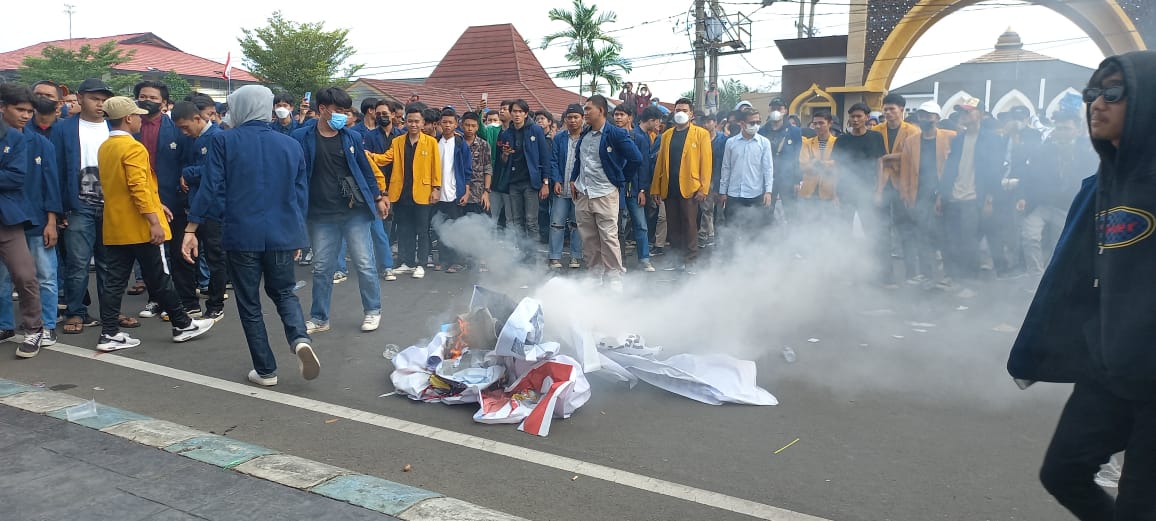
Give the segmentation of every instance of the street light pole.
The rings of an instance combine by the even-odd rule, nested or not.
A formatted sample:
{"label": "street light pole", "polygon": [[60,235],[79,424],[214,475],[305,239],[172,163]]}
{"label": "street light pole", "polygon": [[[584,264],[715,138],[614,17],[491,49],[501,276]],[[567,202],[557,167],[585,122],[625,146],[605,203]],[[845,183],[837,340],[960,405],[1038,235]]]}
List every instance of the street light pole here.
{"label": "street light pole", "polygon": [[72,17],[75,12],[75,5],[66,3],[64,6],[64,13],[68,14],[69,24],[69,45],[71,50],[73,37],[72,28]]}

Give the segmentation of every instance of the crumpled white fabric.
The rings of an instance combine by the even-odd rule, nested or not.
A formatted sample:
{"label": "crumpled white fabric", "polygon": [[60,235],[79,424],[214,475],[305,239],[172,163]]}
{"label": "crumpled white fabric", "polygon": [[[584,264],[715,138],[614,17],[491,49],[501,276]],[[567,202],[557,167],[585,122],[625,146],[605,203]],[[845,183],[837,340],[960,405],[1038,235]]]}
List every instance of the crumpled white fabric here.
{"label": "crumpled white fabric", "polygon": [[[467,403],[477,403],[482,392],[500,381],[507,371],[503,365],[486,363],[481,365],[473,363],[476,359],[468,356],[455,360],[443,360],[431,372],[427,362],[431,356],[440,356],[448,336],[445,332],[437,334],[426,346],[412,346],[398,353],[393,360],[395,369],[391,374],[391,380],[396,391],[414,400],[436,403],[456,404]],[[435,373],[444,379],[465,384],[465,390],[459,394],[451,395],[439,395],[431,392],[430,376]]]}
{"label": "crumpled white fabric", "polygon": [[481,398],[481,407],[473,417],[476,422],[491,424],[502,424],[519,423],[518,430],[541,436],[548,436],[553,418],[568,418],[591,397],[590,385],[576,360],[562,354],[552,359],[537,362],[504,390],[484,393]]}
{"label": "crumpled white fabric", "polygon": [[660,388],[694,400],[713,405],[732,403],[752,405],[777,405],[778,401],[772,394],[758,386],[756,382],[756,365],[753,361],[740,360],[727,355],[702,355],[680,354],[661,361],[649,356],[642,356],[619,349],[606,349],[599,352],[643,381]]}

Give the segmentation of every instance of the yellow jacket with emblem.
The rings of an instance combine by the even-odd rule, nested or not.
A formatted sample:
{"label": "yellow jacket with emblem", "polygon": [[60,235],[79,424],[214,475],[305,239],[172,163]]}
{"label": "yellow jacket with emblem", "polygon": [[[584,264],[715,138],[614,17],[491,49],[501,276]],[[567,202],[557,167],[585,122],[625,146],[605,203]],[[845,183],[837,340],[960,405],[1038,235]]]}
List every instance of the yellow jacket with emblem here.
{"label": "yellow jacket with emblem", "polygon": [[[413,160],[413,179],[412,196],[415,203],[419,205],[429,205],[432,189],[441,187],[442,177],[442,169],[437,139],[422,133],[417,143]],[[405,151],[409,137],[406,133],[393,139],[389,148],[382,154],[367,153],[372,163],[379,167],[394,164],[388,183],[388,195],[392,204],[398,202],[402,194],[404,181]]]}
{"label": "yellow jacket with emblem", "polygon": [[[682,197],[688,199],[694,197],[696,193],[709,194],[713,166],[710,132],[703,128],[692,124],[688,127],[688,133],[681,157],[681,167],[679,173],[679,187]],[[670,170],[669,157],[669,150],[674,131],[672,127],[663,133],[657,155],[653,179],[651,185],[651,193],[665,199],[668,195]]]}
{"label": "yellow jacket with emblem", "polygon": [[151,213],[156,215],[164,231],[166,240],[171,239],[171,232],[160,201],[156,176],[151,169],[149,155],[145,146],[126,133],[119,133],[110,136],[99,148],[98,163],[101,185],[105,200],[103,218],[103,240],[105,245],[125,245],[150,243],[150,222],[143,215]]}
{"label": "yellow jacket with emblem", "polygon": [[804,138],[800,154],[800,167],[802,174],[802,181],[798,196],[804,199],[810,199],[817,196],[819,200],[836,200],[838,176],[834,163],[831,158],[835,148],[837,139],[834,135],[830,135],[824,149],[820,150],[818,137]]}
{"label": "yellow jacket with emblem", "polygon": [[[872,131],[879,132],[883,138],[886,154],[903,154],[905,147],[911,136],[917,136],[921,134],[920,128],[916,125],[903,121],[897,131],[895,142],[891,144],[886,123],[882,123],[873,127]],[[884,160],[877,180],[876,193],[881,194],[889,182],[895,189],[902,192],[905,183],[901,180],[901,168],[899,160],[890,161]]]}

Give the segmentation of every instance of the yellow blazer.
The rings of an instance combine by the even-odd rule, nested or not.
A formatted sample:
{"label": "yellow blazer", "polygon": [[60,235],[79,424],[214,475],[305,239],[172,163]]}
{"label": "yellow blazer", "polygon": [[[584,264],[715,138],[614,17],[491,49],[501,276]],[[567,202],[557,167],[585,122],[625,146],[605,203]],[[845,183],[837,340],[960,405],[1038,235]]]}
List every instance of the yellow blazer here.
{"label": "yellow blazer", "polygon": [[804,199],[811,199],[818,191],[818,200],[836,200],[836,194],[838,175],[831,158],[834,151],[837,138],[832,134],[828,139],[825,150],[820,151],[818,137],[804,138],[800,154],[800,165],[802,173],[802,184],[798,196]]}
{"label": "yellow blazer", "polygon": [[[682,198],[691,199],[697,192],[708,196],[713,168],[710,132],[705,129],[692,124],[689,128],[687,138],[682,152],[679,185]],[[657,155],[655,169],[651,187],[651,194],[666,198],[668,194],[670,169],[669,160],[669,149],[674,130],[672,127],[663,133]]]}
{"label": "yellow blazer", "polygon": [[[893,153],[902,154],[905,146],[911,136],[918,136],[921,132],[918,126],[905,121],[900,124],[893,149],[888,136],[886,123],[881,123],[873,127],[872,131],[881,133],[885,146],[885,150],[888,154]],[[900,178],[900,168],[899,163],[891,163],[884,161],[877,181],[876,192],[881,194],[889,181],[898,190],[902,189]]]}
{"label": "yellow blazer", "polygon": [[103,240],[105,245],[123,245],[150,243],[150,224],[144,214],[155,213],[164,231],[166,240],[171,239],[172,235],[160,201],[156,177],[151,168],[149,155],[145,146],[129,135],[113,135],[100,146],[98,153],[98,168],[105,201],[104,210]]}
{"label": "yellow blazer", "polygon": [[[914,207],[917,192],[918,188],[921,158],[921,146],[922,134],[917,134],[909,137],[903,145],[903,149],[901,153],[899,182],[898,186],[901,197],[908,208]],[[937,166],[937,177],[942,178],[945,163],[950,151],[951,142],[956,136],[956,132],[937,128],[936,144]]]}
{"label": "yellow blazer", "polygon": [[[412,194],[414,202],[419,205],[429,205],[433,188],[441,188],[442,170],[438,143],[435,138],[423,133],[419,137],[413,161],[413,181]],[[391,202],[395,203],[400,200],[403,188],[406,143],[409,138],[406,133],[393,139],[389,149],[383,154],[367,153],[371,162],[379,166],[394,164],[388,185],[388,194]]]}

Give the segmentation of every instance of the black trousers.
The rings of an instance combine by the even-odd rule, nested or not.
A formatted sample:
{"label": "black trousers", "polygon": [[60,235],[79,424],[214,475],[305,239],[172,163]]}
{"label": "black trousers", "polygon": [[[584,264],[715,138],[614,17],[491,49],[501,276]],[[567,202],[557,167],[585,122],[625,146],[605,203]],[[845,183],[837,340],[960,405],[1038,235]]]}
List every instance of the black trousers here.
{"label": "black trousers", "polygon": [[[1043,485],[1060,503],[1082,521],[1156,521],[1156,398],[1148,401],[1132,401],[1121,398],[1096,382],[1082,382],[1076,384],[1061,416],[1052,441],[1047,451],[1040,474]],[[1116,500],[1093,482],[1095,474],[1112,455],[1122,450],[1126,451]]]}
{"label": "black trousers", "polygon": [[[200,310],[200,303],[196,294],[197,282],[197,269],[195,264],[191,264],[185,261],[180,253],[187,221],[185,210],[178,208],[173,210],[173,219],[170,223],[172,238],[166,242],[166,253],[173,286],[184,309],[188,311]],[[156,295],[150,291],[150,299],[159,303]]]}
{"label": "black trousers", "polygon": [[405,264],[412,268],[425,265],[430,253],[430,224],[432,205],[419,205],[413,202],[411,198],[404,194],[400,200],[394,204],[393,209],[398,230],[398,250],[395,265]]}
{"label": "black trousers", "polygon": [[[226,255],[222,247],[222,225],[218,222],[208,220],[198,226],[197,235],[200,250],[204,253],[205,261],[209,269],[209,276],[208,297],[206,301],[206,310],[210,312],[224,310],[224,297],[228,280],[228,275]],[[196,268],[194,263],[193,268],[195,278]]]}
{"label": "black trousers", "polygon": [[[438,202],[435,208],[436,214],[441,216],[447,224],[461,217],[465,214],[465,206],[461,206],[456,202]],[[463,263],[462,255],[452,248],[439,238],[439,247],[438,264],[443,265],[447,268],[454,265]]]}
{"label": "black trousers", "polygon": [[107,275],[103,280],[105,287],[99,293],[102,334],[115,335],[120,331],[119,320],[123,296],[132,272],[134,262],[139,263],[148,292],[168,315],[174,327],[181,328],[189,326],[191,319],[181,304],[170,277],[168,260],[165,255],[166,246],[144,243],[128,245],[106,245],[105,252],[107,267]]}

